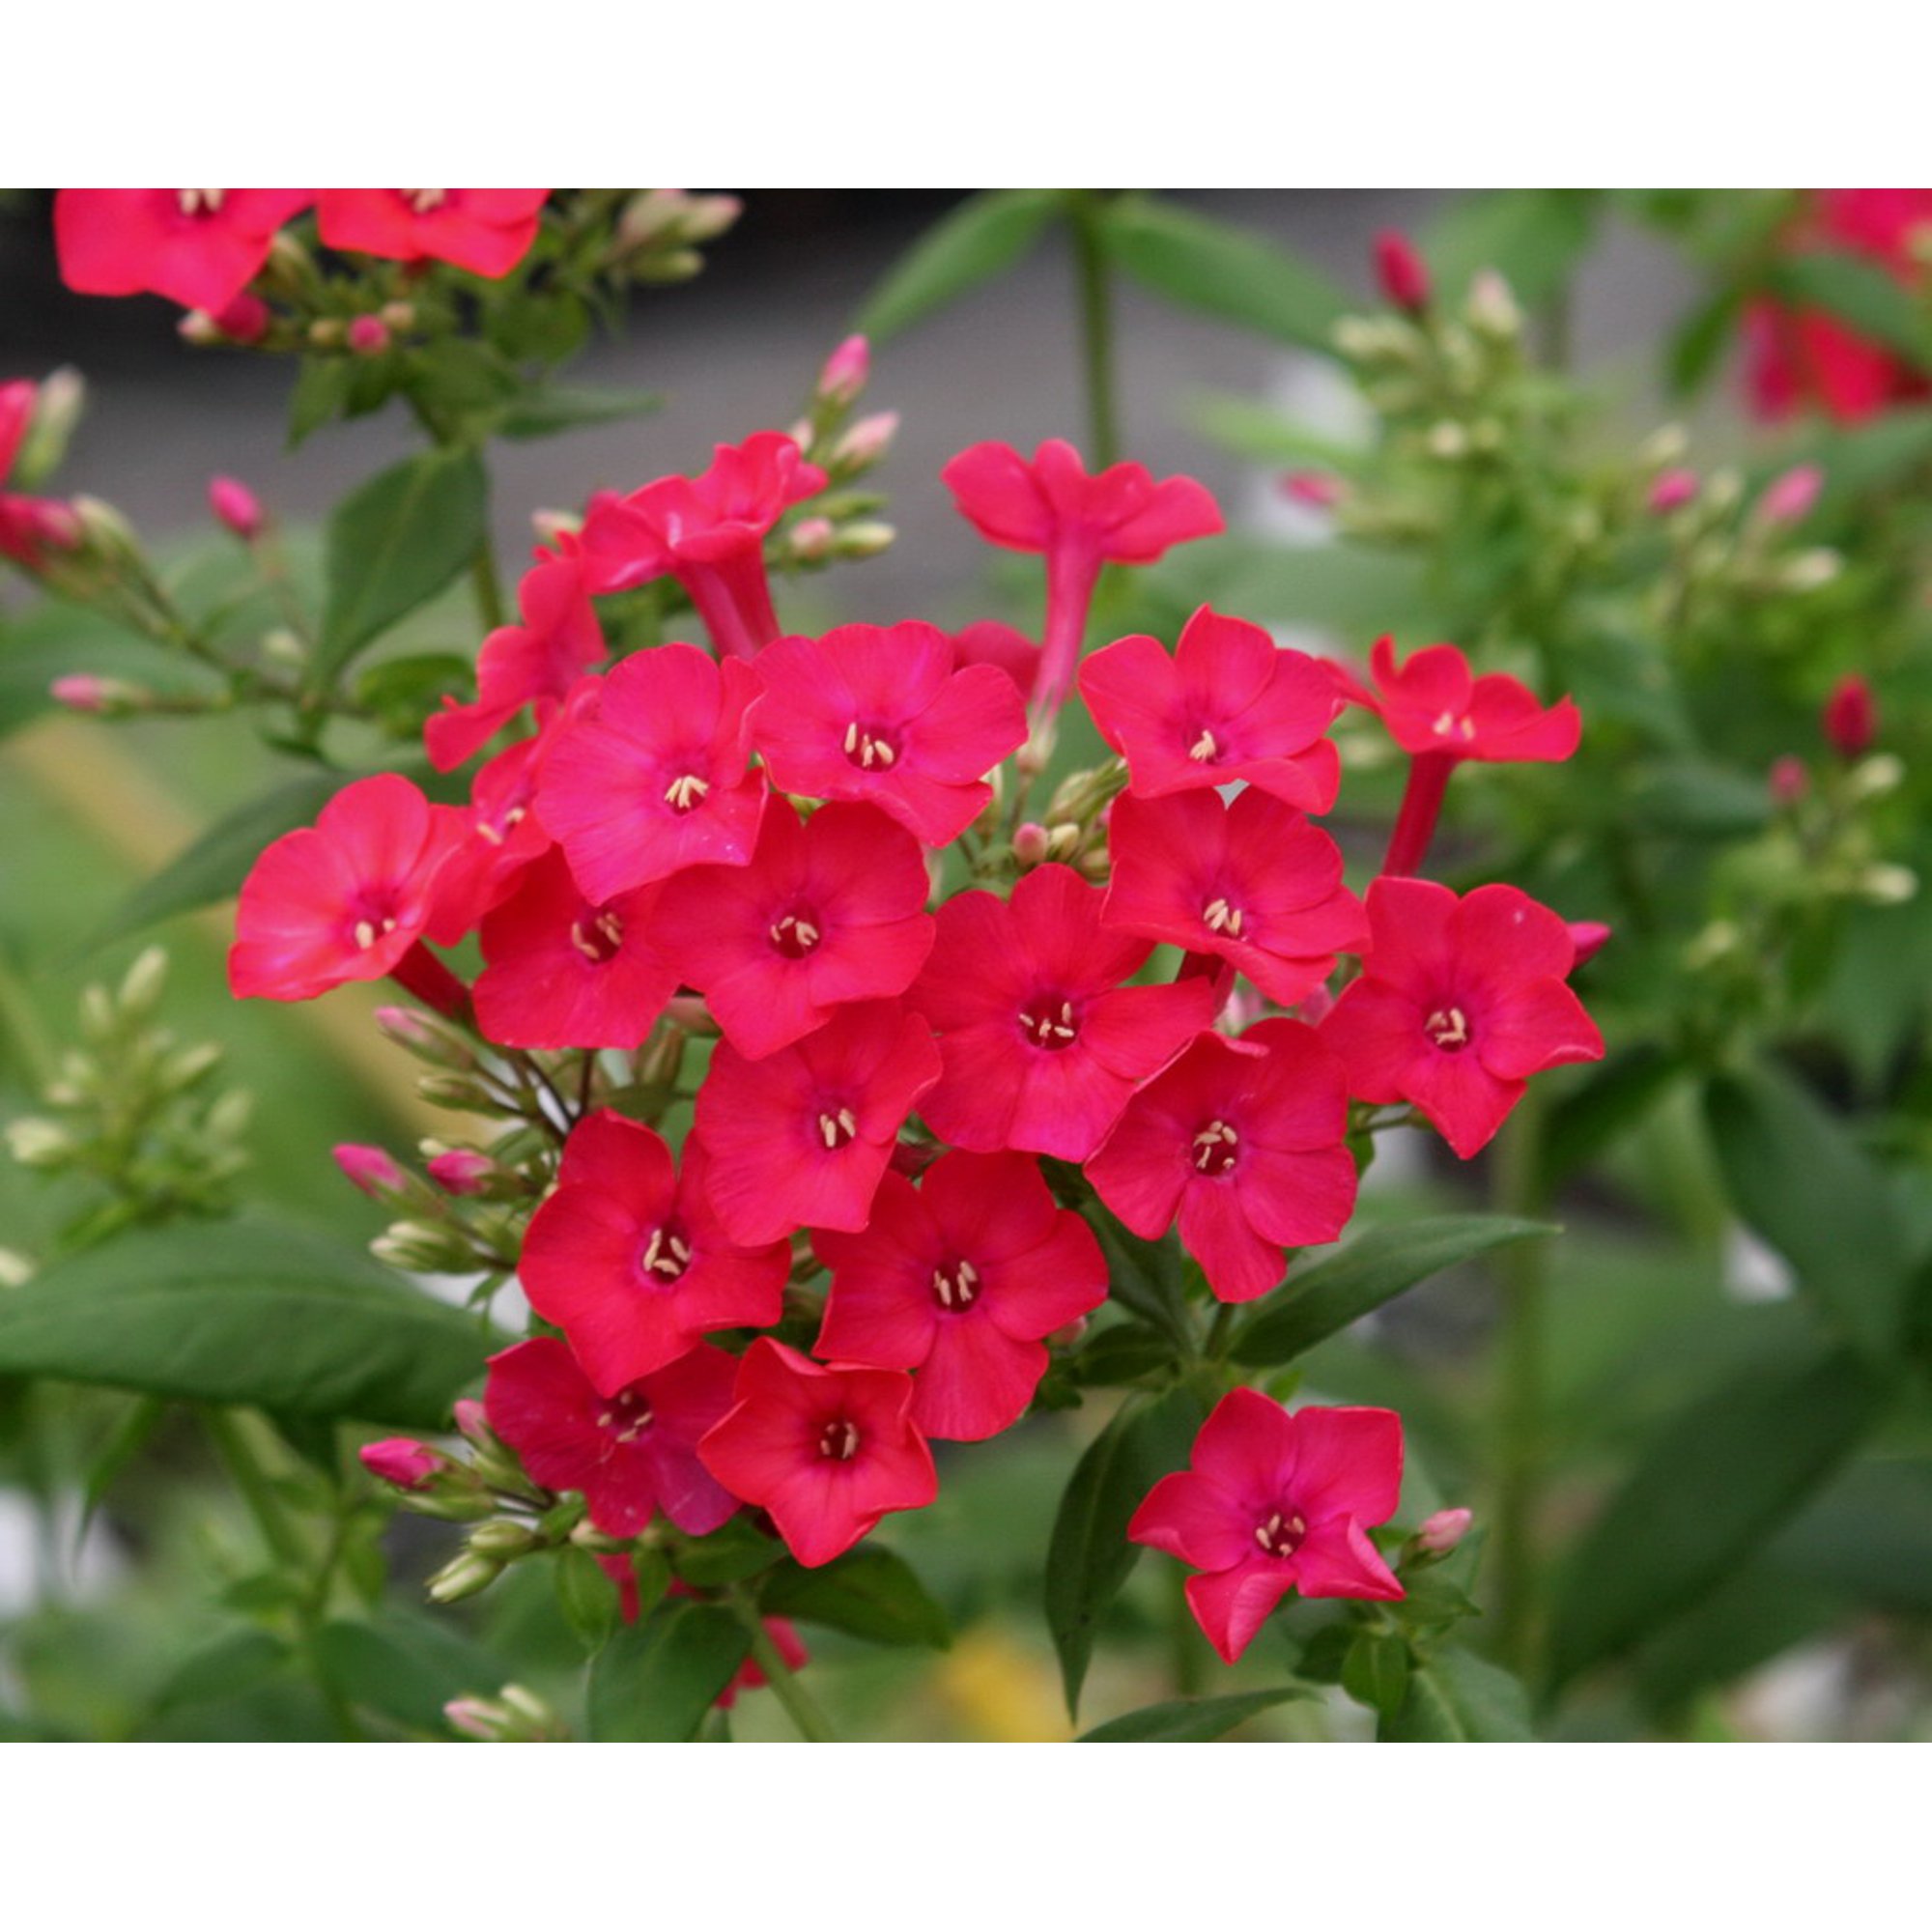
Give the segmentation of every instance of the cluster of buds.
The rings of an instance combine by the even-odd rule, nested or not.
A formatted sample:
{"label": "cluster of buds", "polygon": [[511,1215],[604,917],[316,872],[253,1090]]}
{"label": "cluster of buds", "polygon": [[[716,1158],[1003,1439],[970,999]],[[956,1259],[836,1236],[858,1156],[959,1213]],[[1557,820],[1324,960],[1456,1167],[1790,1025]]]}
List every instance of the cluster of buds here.
{"label": "cluster of buds", "polygon": [[837,559],[858,560],[879,554],[895,540],[893,526],[877,520],[886,498],[876,494],[849,487],[886,459],[900,422],[896,411],[853,416],[870,377],[870,347],[863,335],[845,337],[823,364],[805,412],[788,433],[807,460],[823,473],[831,488],[813,502],[810,513],[780,533],[770,553],[775,566],[812,567]]}
{"label": "cluster of buds", "polygon": [[651,189],[639,192],[622,204],[604,257],[607,267],[619,268],[632,279],[643,283],[669,283],[689,279],[702,270],[701,246],[727,232],[737,222],[743,207],[736,197],[725,195],[693,195],[682,189]]}
{"label": "cluster of buds", "polygon": [[444,1716],[454,1731],[479,1742],[523,1743],[569,1741],[570,1732],[558,1714],[543,1699],[524,1686],[511,1684],[503,1686],[495,1698],[472,1695],[452,1700],[444,1706]]}
{"label": "cluster of buds", "polygon": [[215,1088],[222,1049],[211,1043],[189,1044],[151,1023],[164,990],[167,962],[162,951],[151,948],[139,954],[116,989],[95,984],[84,989],[79,1006],[79,1043],[62,1054],[57,1076],[42,1096],[49,1112],[14,1120],[4,1129],[7,1148],[16,1161],[41,1171],[83,1176],[110,1192],[110,1202],[90,1211],[85,1226],[92,1235],[130,1223],[156,1223],[182,1214],[221,1212],[230,1205],[231,1183],[246,1163],[243,1138],[252,1107],[248,1094]]}

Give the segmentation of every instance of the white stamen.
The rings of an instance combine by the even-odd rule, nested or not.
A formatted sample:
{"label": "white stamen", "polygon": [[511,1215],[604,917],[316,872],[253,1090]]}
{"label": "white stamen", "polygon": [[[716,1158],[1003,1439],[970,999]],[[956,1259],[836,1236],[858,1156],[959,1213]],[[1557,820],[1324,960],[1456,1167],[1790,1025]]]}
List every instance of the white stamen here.
{"label": "white stamen", "polygon": [[1218,744],[1211,730],[1204,728],[1199,737],[1189,749],[1188,756],[1192,761],[1207,762],[1217,756],[1219,750]]}
{"label": "white stamen", "polygon": [[1470,1037],[1466,1016],[1460,1008],[1453,1007],[1431,1012],[1425,1023],[1425,1032],[1438,1047],[1460,1047],[1467,1044]]}
{"label": "white stamen", "polygon": [[441,188],[417,188],[397,190],[412,212],[419,215],[430,213],[441,206],[447,199],[449,190]]}
{"label": "white stamen", "polygon": [[1226,897],[1217,897],[1209,902],[1203,910],[1204,921],[1211,930],[1226,933],[1235,939],[1242,935],[1244,920],[1242,912],[1237,908],[1232,907]]}
{"label": "white stamen", "polygon": [[666,802],[675,810],[681,813],[690,811],[706,796],[711,787],[708,781],[695,774],[686,774],[672,781],[664,794]]}
{"label": "white stamen", "polygon": [[228,190],[219,188],[182,188],[177,191],[179,205],[183,213],[189,216],[219,213]]}
{"label": "white stamen", "polygon": [[1225,1173],[1234,1163],[1234,1150],[1238,1146],[1239,1138],[1237,1131],[1231,1124],[1216,1119],[1195,1135],[1193,1164],[1200,1173]]}
{"label": "white stamen", "polygon": [[980,1277],[979,1270],[968,1261],[961,1260],[950,1275],[945,1269],[936,1269],[931,1278],[933,1288],[942,1307],[949,1309],[969,1307],[976,1297]]}

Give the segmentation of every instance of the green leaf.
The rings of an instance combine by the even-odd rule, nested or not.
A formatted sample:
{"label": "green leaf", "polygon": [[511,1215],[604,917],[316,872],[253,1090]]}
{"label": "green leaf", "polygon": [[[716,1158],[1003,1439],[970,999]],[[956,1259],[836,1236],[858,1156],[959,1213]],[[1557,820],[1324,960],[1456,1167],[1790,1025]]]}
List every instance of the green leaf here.
{"label": "green leaf", "polygon": [[609,1639],[617,1623],[620,1602],[618,1586],[605,1574],[592,1552],[579,1548],[567,1548],[559,1553],[555,1566],[555,1587],[564,1618],[586,1650],[594,1655]]}
{"label": "green leaf", "polygon": [[853,327],[877,343],[900,332],[920,319],[1015,266],[1065,206],[1064,191],[1049,189],[1007,189],[976,193],[931,227],[870,294]]}
{"label": "green leaf", "polygon": [[1112,1299],[1155,1326],[1183,1354],[1194,1350],[1194,1326],[1185,1301],[1181,1253],[1178,1239],[1171,1235],[1151,1243],[1130,1233],[1100,1203],[1087,1203],[1082,1210],[1097,1236],[1108,1267]]}
{"label": "green leaf", "polygon": [[55,679],[70,673],[85,673],[113,678],[143,689],[173,695],[212,694],[215,687],[200,666],[185,665],[179,657],[118,628],[94,612],[48,599],[18,613],[0,613],[0,737],[61,708],[50,693]]}
{"label": "green leaf", "polygon": [[0,1292],[0,1371],[122,1387],[157,1396],[256,1406],[292,1415],[352,1417],[371,1423],[412,1428],[446,1427],[452,1399],[481,1372],[491,1339],[474,1319],[416,1292],[358,1250],[302,1230],[240,1220],[146,1231],[54,1263],[25,1284]]}
{"label": "green leaf", "polygon": [[286,833],[310,823],[346,781],[342,772],[318,770],[293,780],[225,814],[174,860],[128,894],[91,935],[85,950],[96,950],[171,917],[219,901],[235,893],[267,844]]}
{"label": "green leaf", "polygon": [[1826,1480],[1884,1412],[1887,1384],[1853,1355],[1801,1337],[1769,1362],[1759,1363],[1705,1394],[1664,1428],[1577,1546],[1560,1587],[1551,1633],[1551,1675],[1557,1683],[1618,1656],[1713,1589]]}
{"label": "green leaf", "polygon": [[1444,304],[1461,299],[1478,270],[1493,270],[1502,275],[1521,304],[1537,309],[1562,291],[1595,238],[1597,209],[1594,191],[1560,189],[1513,189],[1477,194],[1456,203],[1429,233],[1423,250],[1431,270],[1435,298]]}
{"label": "green leaf", "polygon": [[1884,1173],[1801,1082],[1768,1063],[1744,1073],[1719,1076],[1706,1089],[1706,1110],[1714,1146],[1728,1192],[1740,1215],[1792,1264],[1802,1287],[1854,1343],[1880,1361],[1888,1360],[1900,1340],[1911,1264],[1906,1237]]}
{"label": "green leaf", "polygon": [[1048,1626],[1059,1656],[1069,1712],[1075,1714],[1098,1627],[1141,1552],[1125,1537],[1132,1515],[1159,1478],[1184,1465],[1206,1411],[1192,1391],[1177,1387],[1151,1401],[1129,1401],[1081,1457],[1063,1494],[1050,1540],[1045,1572],[1045,1607]]}
{"label": "green leaf", "polygon": [[1537,1180],[1538,1193],[1547,1200],[1569,1179],[1644,1119],[1683,1072],[1683,1062],[1656,1042],[1642,1042],[1621,1052],[1590,1071],[1548,1111],[1541,1146]]}
{"label": "green leaf", "polygon": [[1407,1694],[1411,1670],[1411,1655],[1407,1644],[1400,1635],[1364,1632],[1356,1637],[1344,1661],[1342,1686],[1351,1699],[1392,1720],[1400,1713]]}
{"label": "green leaf", "polygon": [[149,1714],[151,1720],[189,1706],[225,1699],[256,1687],[279,1671],[289,1662],[290,1648],[284,1639],[267,1631],[253,1627],[229,1631],[194,1651],[175,1668],[153,1698]]}
{"label": "green leaf", "polygon": [[1393,1717],[1384,1719],[1378,1729],[1379,1742],[1529,1742],[1533,1737],[1528,1699],[1521,1684],[1505,1670],[1464,1650],[1451,1648],[1416,1663],[1409,1676],[1406,1698]]}
{"label": "green leaf", "polygon": [[767,1613],[809,1621],[881,1644],[947,1649],[952,1639],[948,1617],[905,1562],[884,1548],[868,1546],[854,1549],[827,1566],[810,1570],[790,1562],[773,1572],[760,1591],[760,1605]]}
{"label": "green leaf", "polygon": [[526,393],[510,404],[497,423],[497,434],[510,440],[532,440],[582,428],[631,420],[662,410],[665,402],[664,392],[637,387],[548,384]]}
{"label": "green leaf", "polygon": [[364,668],[354,681],[355,701],[375,714],[391,736],[408,741],[419,740],[425,717],[439,710],[440,698],[447,694],[468,700],[476,687],[474,659],[451,652],[426,652],[384,659]]}
{"label": "green leaf", "polygon": [[1727,288],[1700,304],[1673,331],[1666,350],[1665,376],[1668,391],[1675,399],[1694,395],[1706,385],[1734,343],[1738,341],[1745,299],[1741,290]]}
{"label": "green leaf", "polygon": [[754,1528],[742,1514],[701,1539],[680,1547],[673,1561],[680,1579],[699,1589],[715,1588],[757,1575],[780,1561],[785,1554],[782,1545]]}
{"label": "green leaf", "polygon": [[327,526],[326,552],[327,596],[324,626],[313,668],[317,679],[327,679],[360,649],[449,583],[470,562],[487,541],[487,482],[482,465],[472,452],[438,450],[409,459],[369,479],[336,507]]}
{"label": "green leaf", "polygon": [[347,412],[355,371],[350,359],[340,355],[305,357],[301,363],[291,396],[288,448],[295,449],[320,426]]}
{"label": "green leaf", "polygon": [[1217,1740],[1259,1714],[1292,1700],[1306,1699],[1311,1693],[1303,1687],[1290,1685],[1264,1690],[1207,1698],[1174,1700],[1144,1707],[1108,1721],[1082,1735],[1076,1742],[1094,1743],[1192,1743]]}
{"label": "green leaf", "polygon": [[682,1742],[695,1738],[716,1698],[736,1675],[750,1650],[750,1634],[733,1614],[718,1606],[679,1599],[664,1605],[648,1618],[618,1633],[591,1663],[588,1691],[588,1730],[592,1742]]}
{"label": "green leaf", "polygon": [[501,1673],[493,1661],[446,1624],[416,1616],[389,1615],[369,1622],[332,1621],[316,1634],[316,1662],[331,1689],[345,1700],[412,1731],[445,1733],[444,1705],[460,1695],[494,1692]]}
{"label": "green leaf", "polygon": [[1762,775],[1755,776],[1702,762],[1680,760],[1655,766],[1630,800],[1633,815],[1642,827],[1701,838],[1732,838],[1757,831],[1768,822],[1772,806]]}
{"label": "green leaf", "polygon": [[1108,203],[1101,221],[1106,252],[1123,272],[1164,298],[1286,342],[1332,355],[1333,325],[1362,303],[1273,240],[1215,221],[1169,202],[1134,195]]}
{"label": "green leaf", "polygon": [[1274,1366],[1289,1362],[1427,1277],[1508,1243],[1558,1232],[1548,1224],[1498,1216],[1463,1215],[1433,1218],[1370,1230],[1339,1251],[1288,1277],[1288,1283],[1238,1330],[1233,1350],[1235,1360],[1248,1366]]}
{"label": "green leaf", "polygon": [[1932,360],[1932,330],[1910,291],[1871,258],[1844,251],[1821,250],[1778,259],[1766,270],[1766,291],[1793,305],[1824,310],[1861,334],[1873,339],[1922,369]]}

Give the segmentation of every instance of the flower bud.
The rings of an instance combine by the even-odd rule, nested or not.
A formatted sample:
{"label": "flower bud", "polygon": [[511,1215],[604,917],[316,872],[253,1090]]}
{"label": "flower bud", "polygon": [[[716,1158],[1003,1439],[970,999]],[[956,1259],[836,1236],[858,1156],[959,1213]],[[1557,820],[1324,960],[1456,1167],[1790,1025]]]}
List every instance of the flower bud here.
{"label": "flower bud", "polygon": [[818,378],[815,394],[819,401],[839,408],[849,406],[864,391],[869,377],[869,346],[863,334],[853,334],[844,339],[825,361]]}
{"label": "flower bud", "polygon": [[1482,270],[1472,279],[1465,313],[1470,326],[1480,334],[1497,342],[1512,342],[1520,332],[1522,321],[1521,314],[1507,281],[1494,270]]}
{"label": "flower bud", "polygon": [[123,681],[87,673],[76,673],[56,678],[49,687],[49,694],[58,704],[79,714],[102,717],[123,717],[132,715],[145,708],[152,695],[143,689]]}
{"label": "flower bud", "polygon": [[1691,502],[1697,495],[1698,477],[1693,470],[1679,467],[1665,469],[1655,479],[1648,494],[1647,506],[1653,514],[1665,515]]}
{"label": "flower bud", "polygon": [[1877,734],[1878,715],[1870,684],[1859,673],[1848,673],[1834,686],[1822,710],[1820,722],[1824,737],[1837,754],[1847,762],[1857,759],[1871,746]]}
{"label": "flower bud", "polygon": [[1467,434],[1462,425],[1452,420],[1444,419],[1434,425],[1428,433],[1426,440],[1427,450],[1433,456],[1445,461],[1457,461],[1467,454],[1469,445]]}
{"label": "flower bud", "polygon": [[861,559],[881,554],[896,540],[896,530],[890,525],[876,521],[864,521],[847,525],[839,531],[835,544],[835,551],[838,555],[852,559]]}
{"label": "flower bud", "polygon": [[1612,935],[1612,927],[1597,921],[1567,922],[1567,927],[1576,950],[1574,966],[1580,966],[1596,956]]}
{"label": "flower bud", "polygon": [[360,1461],[367,1471],[379,1480],[400,1491],[412,1492],[423,1490],[447,1463],[447,1459],[412,1438],[394,1437],[364,1445],[359,1452]]}
{"label": "flower bud", "polygon": [[158,1002],[165,983],[168,968],[167,954],[159,946],[150,946],[143,951],[130,965],[118,989],[117,1002],[124,1018],[140,1019],[152,1013]]}
{"label": "flower bud", "polygon": [[417,314],[415,305],[408,301],[396,300],[385,303],[378,312],[381,320],[390,330],[402,332],[412,329],[416,326]]}
{"label": "flower bud", "polygon": [[346,327],[338,318],[323,317],[315,320],[308,327],[306,337],[309,346],[317,349],[331,350],[343,347],[346,341]]}
{"label": "flower bud", "polygon": [[1796,523],[1808,514],[1816,502],[1824,484],[1824,472],[1817,465],[1799,465],[1783,474],[1767,487],[1757,505],[1757,515],[1764,523],[1776,525]]}
{"label": "flower bud", "polygon": [[344,1178],[364,1194],[376,1199],[397,1195],[407,1187],[407,1176],[387,1151],[378,1146],[342,1144],[332,1148],[332,1155]]}
{"label": "flower bud", "polygon": [[433,1603],[443,1605],[455,1603],[486,1589],[501,1573],[503,1565],[494,1559],[467,1550],[430,1577],[426,1592]]}
{"label": "flower bud", "polygon": [[1661,426],[1646,439],[1637,451],[1637,463],[1646,470],[1662,469],[1679,463],[1689,448],[1689,436],[1681,425],[1672,423]]}
{"label": "flower bud", "polygon": [[526,1525],[500,1517],[481,1524],[469,1536],[468,1547],[473,1552],[497,1559],[513,1559],[526,1553],[537,1546],[537,1538]]}
{"label": "flower bud", "polygon": [[391,345],[391,336],[387,325],[377,316],[365,315],[354,318],[348,326],[347,344],[352,354],[371,358],[386,354]]}
{"label": "flower bud", "polygon": [[67,1130],[54,1122],[40,1118],[28,1117],[10,1122],[4,1129],[4,1137],[9,1152],[17,1163],[32,1168],[53,1168],[63,1165],[75,1152],[75,1143]]}
{"label": "flower bud", "polygon": [[735,224],[742,213],[742,200],[730,195],[688,197],[677,226],[680,239],[690,244],[697,244],[717,238]]}
{"label": "flower bud", "polygon": [[790,530],[789,548],[792,554],[801,560],[814,562],[823,559],[829,553],[836,534],[836,527],[830,520],[821,516],[804,518]]}
{"label": "flower bud", "polygon": [[833,448],[828,467],[837,477],[849,477],[874,466],[888,453],[900,422],[899,412],[888,411],[866,416],[853,425]]}
{"label": "flower bud", "polygon": [[20,1286],[30,1279],[35,1271],[33,1264],[29,1258],[14,1249],[0,1247],[0,1291]]}
{"label": "flower bud", "polygon": [[1033,867],[1044,863],[1049,855],[1050,843],[1049,834],[1044,826],[1035,821],[1025,821],[1015,829],[1012,840],[1012,848],[1016,860],[1022,867]]}
{"label": "flower bud", "polygon": [[408,1273],[476,1273],[478,1259],[453,1232],[420,1222],[404,1220],[393,1224],[370,1244],[371,1253],[386,1264]]}
{"label": "flower bud", "polygon": [[1391,303],[1412,314],[1419,314],[1430,303],[1431,284],[1427,267],[1409,240],[1398,230],[1383,230],[1375,237],[1374,248],[1377,277],[1383,294]]}
{"label": "flower bud", "polygon": [[470,1149],[447,1149],[434,1154],[427,1162],[428,1174],[437,1186],[446,1193],[456,1196],[469,1196],[482,1192],[489,1181],[497,1172],[497,1166],[488,1156]]}
{"label": "flower bud", "polygon": [[272,315],[263,298],[244,291],[215,313],[192,310],[182,317],[177,328],[182,338],[194,346],[235,345],[253,346],[267,334]]}
{"label": "flower bud", "polygon": [[1880,753],[1863,759],[1853,767],[1846,780],[1844,790],[1847,801],[1856,804],[1882,797],[1896,790],[1903,783],[1906,775],[1903,761],[1892,753]]}
{"label": "flower bud", "polygon": [[567,1734],[561,1719],[546,1702],[525,1688],[511,1683],[503,1687],[497,1699],[469,1696],[455,1698],[443,1706],[444,1716],[454,1730],[482,1742],[562,1742]]}
{"label": "flower bud", "polygon": [[211,480],[208,489],[209,505],[215,518],[236,536],[245,542],[252,542],[260,533],[266,520],[259,498],[247,486],[237,479],[224,475],[217,475]]}
{"label": "flower bud", "polygon": [[1473,1512],[1465,1507],[1439,1510],[1428,1518],[1418,1529],[1416,1540],[1422,1549],[1435,1556],[1446,1556],[1459,1547],[1473,1522]]}
{"label": "flower bud", "polygon": [[1325,510],[1334,508],[1345,495],[1345,487],[1341,479],[1328,472],[1304,470],[1283,474],[1278,483],[1281,494],[1290,499],[1311,508]]}
{"label": "flower bud", "polygon": [[429,1104],[452,1111],[484,1114],[494,1111],[497,1105],[497,1095],[481,1081],[455,1073],[433,1073],[422,1076],[417,1083],[417,1093]]}
{"label": "flower bud", "polygon": [[1887,906],[1904,903],[1916,895],[1918,884],[1918,875],[1906,867],[1894,864],[1878,864],[1866,867],[1855,880],[1855,890],[1859,897],[1872,905]]}
{"label": "flower bud", "polygon": [[30,487],[50,473],[64,457],[86,402],[86,383],[77,370],[62,366],[36,384],[30,419],[14,459],[10,481],[17,488]]}
{"label": "flower bud", "polygon": [[1050,1333],[1044,1338],[1047,1348],[1070,1348],[1079,1342],[1085,1335],[1090,1325],[1088,1318],[1082,1315]]}
{"label": "flower bud", "polygon": [[108,557],[118,556],[138,561],[139,546],[133,527],[120,510],[102,500],[89,496],[75,496],[66,505],[77,523],[80,543],[101,555]]}
{"label": "flower bud", "polygon": [[1802,593],[1820,588],[1835,580],[1842,570],[1844,560],[1836,551],[1823,547],[1804,551],[1789,560],[1777,576],[1782,587],[1792,592]]}
{"label": "flower bud", "polygon": [[1768,775],[1768,787],[1774,806],[1787,807],[1800,801],[1809,792],[1810,781],[1808,769],[1801,758],[1787,754],[1775,761]]}

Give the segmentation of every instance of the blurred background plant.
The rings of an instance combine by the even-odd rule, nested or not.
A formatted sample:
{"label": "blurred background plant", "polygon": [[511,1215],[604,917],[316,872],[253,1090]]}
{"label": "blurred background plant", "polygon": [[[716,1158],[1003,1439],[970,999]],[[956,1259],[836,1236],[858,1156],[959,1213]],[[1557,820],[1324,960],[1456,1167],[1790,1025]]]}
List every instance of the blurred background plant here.
{"label": "blurred background plant", "polygon": [[[50,343],[98,342],[106,402],[62,473],[133,467],[124,418],[156,436],[140,489],[166,539],[91,497],[39,497],[78,427],[78,380],[43,380],[23,413],[0,530],[29,587],[0,617],[6,891],[0,894],[0,1107],[8,1117],[0,1362],[0,1722],[23,1735],[546,1735],[582,1730],[582,1658],[608,1634],[616,1598],[559,1519],[537,1564],[493,1520],[492,1588],[457,1611],[424,1612],[424,1581],[464,1558],[461,1529],[389,1510],[353,1454],[375,1426],[438,1431],[485,1348],[479,1318],[447,1305],[504,1278],[489,1218],[544,1133],[534,1085],[520,1143],[469,1133],[453,1046],[421,1021],[389,1021],[430,1070],[413,1095],[364,998],[272,1010],[227,1001],[216,907],[263,845],[370,768],[438,782],[410,750],[438,695],[469,696],[476,641],[504,615],[497,570],[531,507],[697,464],[712,439],[788,422],[837,484],[768,544],[794,624],[870,614],[1027,618],[1038,569],[1008,560],[967,600],[970,554],[939,522],[938,461],[976,437],[1072,435],[1095,467],[1123,453],[1197,471],[1236,509],[1230,533],[1102,586],[1094,636],[1175,631],[1203,601],[1350,661],[1444,639],[1583,710],[1583,750],[1567,765],[1466,767],[1451,789],[1438,871],[1461,889],[1498,876],[1609,935],[1579,980],[1611,1056],[1540,1084],[1486,1158],[1465,1169],[1422,1136],[1384,1136],[1363,1218],[1486,1202],[1569,1232],[1455,1267],[1305,1354],[1271,1388],[1401,1409],[1424,1503],[1473,1503],[1479,1524],[1416,1608],[1445,1626],[1482,1604],[1464,1640],[1528,1686],[1542,1735],[1909,1735],[1932,1724],[1932,1449],[1923,1423],[1932,1289],[1926,1060],[1927,552],[1932,326],[1920,192],[1510,192],[1455,199],[1001,191],[927,208],[908,198],[754,197],[740,238],[727,198],[593,189],[556,198],[535,249],[509,277],[325,256],[284,238],[243,311],[190,315],[163,361],[159,306],[85,304],[52,290],[42,205],[19,201],[4,232],[14,368]],[[1037,1605],[1068,1437],[1091,1437],[1109,1398],[1094,1392],[947,1469],[940,1503],[888,1533],[931,1594],[888,1619],[844,1606],[809,1631],[813,1690],[854,1734],[1066,1735]],[[1524,1722],[1507,1680],[1459,1665],[1410,1685],[1411,1642],[1293,1604],[1273,1657],[1225,1672],[1175,1612],[1179,1579],[1147,1563],[1115,1602],[1089,1705],[1261,1687],[1287,1663],[1328,1694],[1254,1711],[1253,1735],[1507,1735]],[[1396,808],[1402,761],[1350,713],[1345,848],[1372,871]],[[896,551],[871,475],[895,430],[818,362],[849,322],[906,412],[891,520],[921,537]],[[614,606],[613,646],[656,640],[685,609],[668,579]],[[390,1261],[450,1283],[440,1305],[353,1252],[351,1217]],[[167,409],[236,392],[185,459]],[[285,404],[298,457],[271,473],[262,423]],[[782,1728],[754,1694],[730,1713],[739,1736]],[[215,1089],[219,1054],[263,1104]],[[327,1154],[363,1149],[352,1193]],[[1065,769],[1100,755],[1069,730]],[[418,1164],[382,1151],[430,1135]]]}

